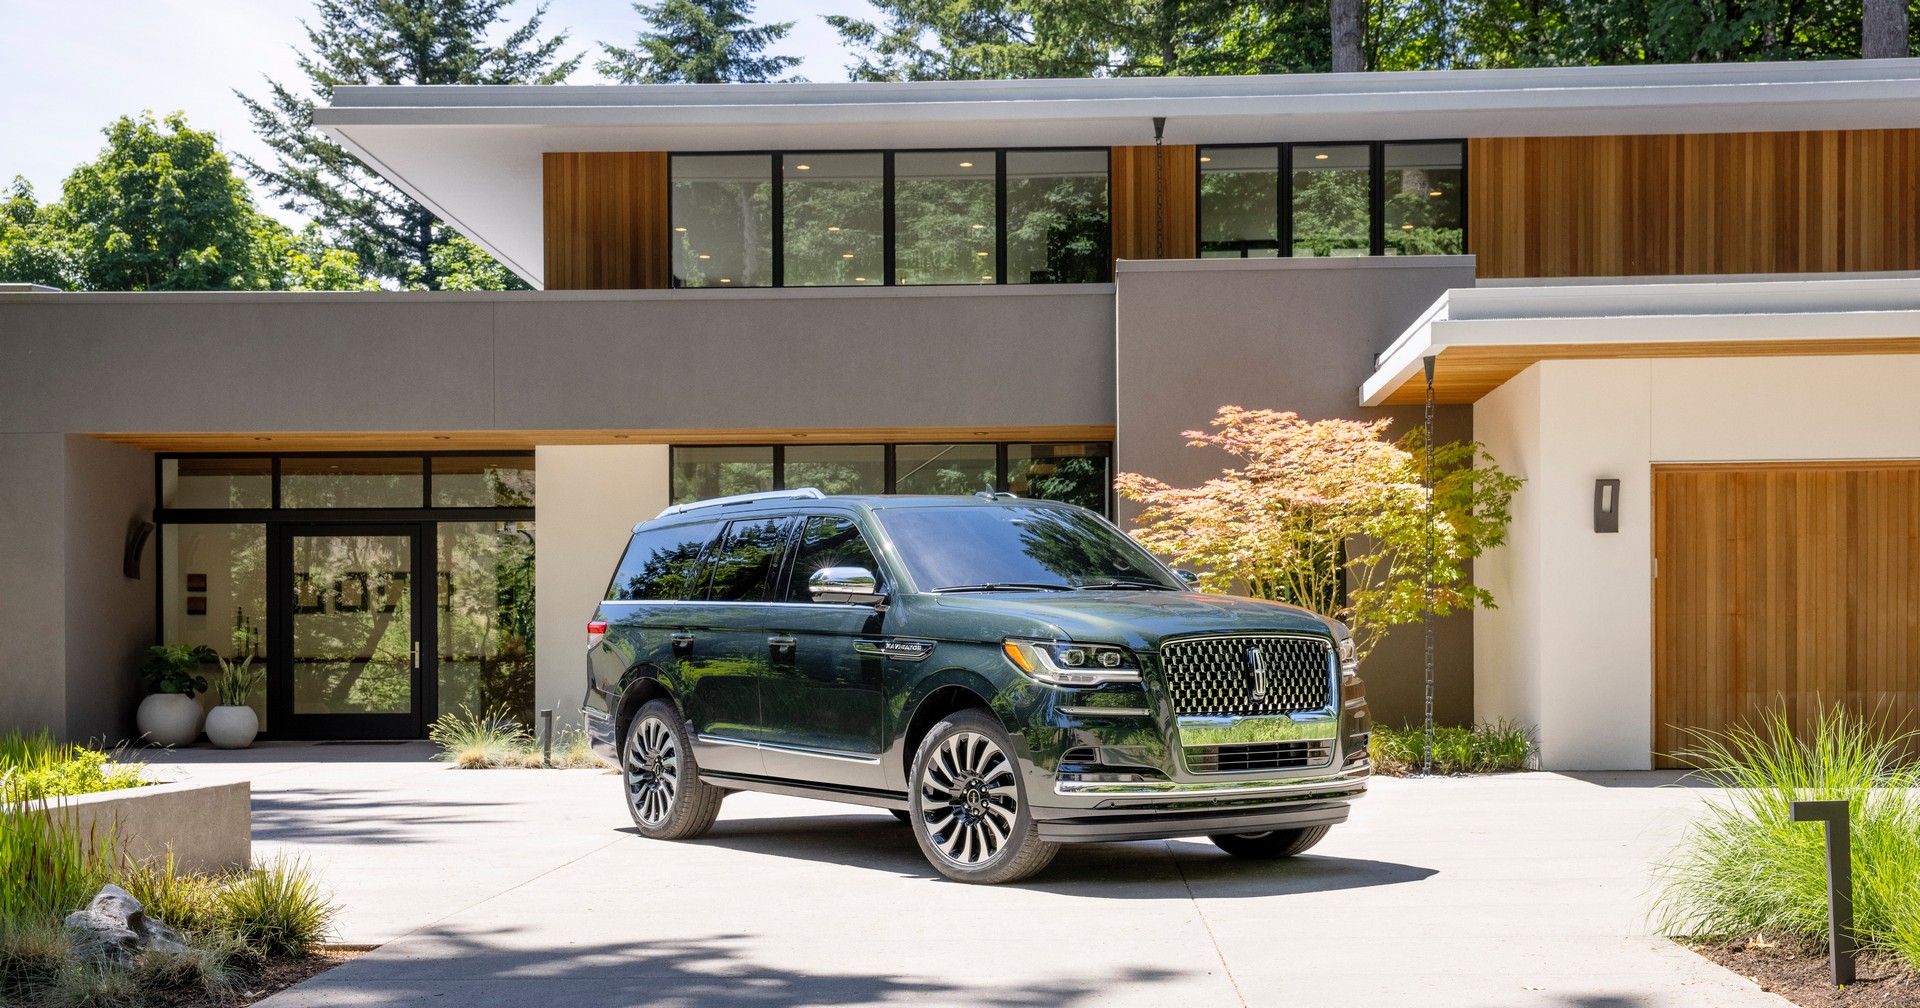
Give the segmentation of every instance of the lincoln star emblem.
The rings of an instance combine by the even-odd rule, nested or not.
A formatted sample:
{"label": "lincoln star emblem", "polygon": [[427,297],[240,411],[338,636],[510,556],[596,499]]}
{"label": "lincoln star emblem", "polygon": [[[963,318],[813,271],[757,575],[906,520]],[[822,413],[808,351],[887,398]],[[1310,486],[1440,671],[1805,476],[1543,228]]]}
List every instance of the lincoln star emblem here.
{"label": "lincoln star emblem", "polygon": [[1252,684],[1249,698],[1256,701],[1265,700],[1267,687],[1267,672],[1263,657],[1259,648],[1255,647],[1247,650],[1246,657],[1251,670]]}

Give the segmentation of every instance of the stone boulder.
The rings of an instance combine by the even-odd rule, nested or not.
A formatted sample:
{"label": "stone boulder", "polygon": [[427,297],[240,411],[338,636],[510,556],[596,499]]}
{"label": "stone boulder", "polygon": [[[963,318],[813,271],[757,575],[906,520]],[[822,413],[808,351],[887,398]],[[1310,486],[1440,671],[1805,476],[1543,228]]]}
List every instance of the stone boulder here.
{"label": "stone boulder", "polygon": [[125,890],[107,883],[85,908],[68,915],[63,922],[77,957],[84,961],[131,968],[139,954],[146,951],[185,952],[187,947],[181,935],[161,921],[145,914],[141,903]]}

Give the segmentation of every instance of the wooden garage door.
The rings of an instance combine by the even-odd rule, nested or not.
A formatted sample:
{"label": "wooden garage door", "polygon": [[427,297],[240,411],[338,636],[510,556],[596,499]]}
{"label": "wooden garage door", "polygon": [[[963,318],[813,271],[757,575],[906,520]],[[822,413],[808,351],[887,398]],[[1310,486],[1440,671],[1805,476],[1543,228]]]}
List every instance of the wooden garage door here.
{"label": "wooden garage door", "polygon": [[1920,724],[1920,462],[1655,467],[1654,740],[1657,766],[1683,765],[1671,756],[1687,749],[1686,728],[1722,730],[1783,702],[1798,729],[1824,704],[1841,702],[1862,713],[1884,712],[1912,729]]}

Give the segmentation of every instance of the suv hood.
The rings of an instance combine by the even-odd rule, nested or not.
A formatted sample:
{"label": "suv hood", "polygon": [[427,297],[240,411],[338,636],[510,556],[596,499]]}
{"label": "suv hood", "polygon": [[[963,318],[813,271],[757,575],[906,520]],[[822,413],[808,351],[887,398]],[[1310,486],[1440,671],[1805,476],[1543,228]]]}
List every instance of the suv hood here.
{"label": "suv hood", "polygon": [[1332,635],[1327,620],[1299,607],[1249,598],[1187,592],[1090,590],[1077,592],[993,593],[921,596],[920,601],[947,615],[938,621],[964,623],[981,636],[1054,636],[1078,641],[1122,644],[1136,650],[1156,650],[1165,638],[1204,633],[1285,632]]}

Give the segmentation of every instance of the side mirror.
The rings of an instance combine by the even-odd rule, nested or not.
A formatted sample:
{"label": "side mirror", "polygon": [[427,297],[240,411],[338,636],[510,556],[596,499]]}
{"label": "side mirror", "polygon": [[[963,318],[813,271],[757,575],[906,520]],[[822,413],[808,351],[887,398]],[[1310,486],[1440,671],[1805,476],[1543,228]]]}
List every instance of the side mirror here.
{"label": "side mirror", "polygon": [[872,571],[861,567],[827,567],[815,571],[808,577],[808,590],[813,601],[829,603],[838,602],[873,604],[883,601],[884,595],[878,592],[878,581]]}
{"label": "side mirror", "polygon": [[1194,571],[1183,569],[1176,569],[1174,572],[1182,582],[1189,586],[1197,585],[1200,580],[1200,575]]}

